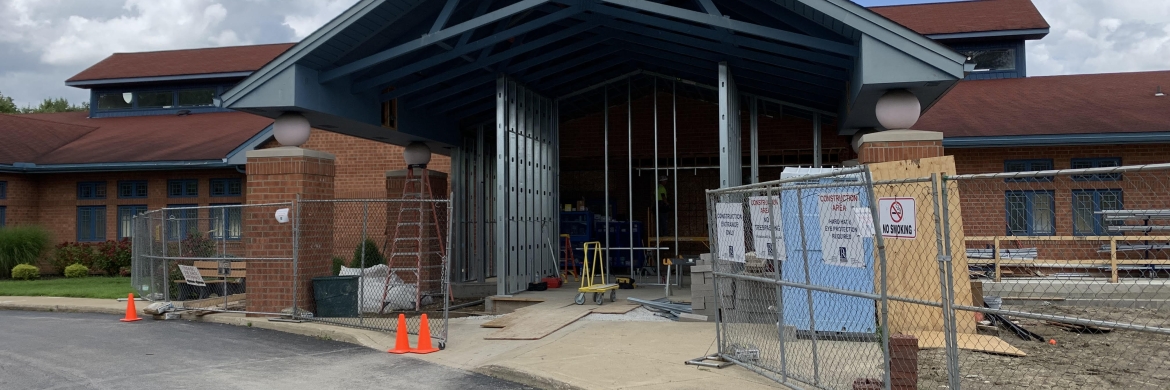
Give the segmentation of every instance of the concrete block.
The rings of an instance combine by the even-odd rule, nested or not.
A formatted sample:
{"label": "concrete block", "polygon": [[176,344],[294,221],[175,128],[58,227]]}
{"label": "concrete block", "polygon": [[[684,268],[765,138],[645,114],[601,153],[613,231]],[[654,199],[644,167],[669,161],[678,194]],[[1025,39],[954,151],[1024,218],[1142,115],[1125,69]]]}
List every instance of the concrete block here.
{"label": "concrete block", "polygon": [[696,273],[705,273],[712,272],[713,270],[713,266],[711,265],[697,265],[690,268],[692,275]]}
{"label": "concrete block", "polygon": [[706,300],[701,298],[699,299],[692,299],[691,305],[692,311],[697,310],[702,310],[706,308]]}
{"label": "concrete block", "polygon": [[696,292],[704,292],[700,295],[714,295],[714,287],[715,287],[713,283],[693,283],[691,286],[692,295],[695,295]]}
{"label": "concrete block", "polygon": [[679,322],[707,322],[709,317],[710,316],[697,314],[689,313],[679,313]]}

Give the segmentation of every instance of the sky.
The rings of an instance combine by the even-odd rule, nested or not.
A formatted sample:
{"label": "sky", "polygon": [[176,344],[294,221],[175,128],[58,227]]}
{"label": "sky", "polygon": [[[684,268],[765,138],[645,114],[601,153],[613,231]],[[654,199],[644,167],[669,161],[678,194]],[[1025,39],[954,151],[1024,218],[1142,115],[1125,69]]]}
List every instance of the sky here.
{"label": "sky", "polygon": [[[113,53],[288,42],[303,38],[353,4],[357,0],[0,0],[0,93],[14,98],[19,106],[34,104],[46,98],[64,97],[75,103],[87,99],[88,91],[64,86],[64,80]],[[1157,70],[1170,69],[1170,0],[1033,0],[1052,28],[1047,38],[1026,44],[1029,76]],[[921,0],[854,0],[865,6],[934,2]]]}

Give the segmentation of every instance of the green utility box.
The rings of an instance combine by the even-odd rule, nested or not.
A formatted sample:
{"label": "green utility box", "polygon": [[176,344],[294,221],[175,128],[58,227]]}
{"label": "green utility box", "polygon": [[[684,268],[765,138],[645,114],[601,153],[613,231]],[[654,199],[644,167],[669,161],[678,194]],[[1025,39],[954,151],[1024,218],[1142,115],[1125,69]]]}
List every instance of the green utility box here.
{"label": "green utility box", "polygon": [[316,277],[312,279],[313,291],[316,307],[315,317],[359,317],[358,300],[359,276],[329,276],[327,277]]}

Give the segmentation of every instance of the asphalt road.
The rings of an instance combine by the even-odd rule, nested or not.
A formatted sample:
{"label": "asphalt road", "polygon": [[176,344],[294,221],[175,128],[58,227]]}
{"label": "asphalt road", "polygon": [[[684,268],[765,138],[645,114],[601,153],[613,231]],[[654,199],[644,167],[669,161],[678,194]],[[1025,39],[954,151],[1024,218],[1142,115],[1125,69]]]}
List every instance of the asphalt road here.
{"label": "asphalt road", "polygon": [[267,330],[209,323],[145,320],[133,323],[121,323],[115,315],[0,311],[0,389],[268,389],[523,389],[520,385],[486,376],[445,367],[404,356],[389,354],[350,344]]}

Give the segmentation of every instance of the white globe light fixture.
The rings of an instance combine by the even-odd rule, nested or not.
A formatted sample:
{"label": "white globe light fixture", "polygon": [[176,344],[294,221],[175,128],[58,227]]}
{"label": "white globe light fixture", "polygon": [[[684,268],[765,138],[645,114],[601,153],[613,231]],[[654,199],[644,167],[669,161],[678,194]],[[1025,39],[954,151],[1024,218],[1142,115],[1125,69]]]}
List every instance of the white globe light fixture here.
{"label": "white globe light fixture", "polygon": [[895,90],[890,90],[877,101],[875,109],[876,115],[879,122],[883,127],[889,130],[898,129],[909,129],[916,123],[920,116],[921,112],[921,104],[916,96],[912,93],[904,89],[897,89]]}
{"label": "white globe light fixture", "polygon": [[420,167],[425,168],[431,159],[431,150],[425,143],[419,142],[413,142],[404,149],[404,159],[408,167]]}
{"label": "white globe light fixture", "polygon": [[295,112],[285,112],[278,117],[274,123],[274,136],[281,145],[288,146],[298,147],[307,142],[311,132],[309,120],[299,113]]}

